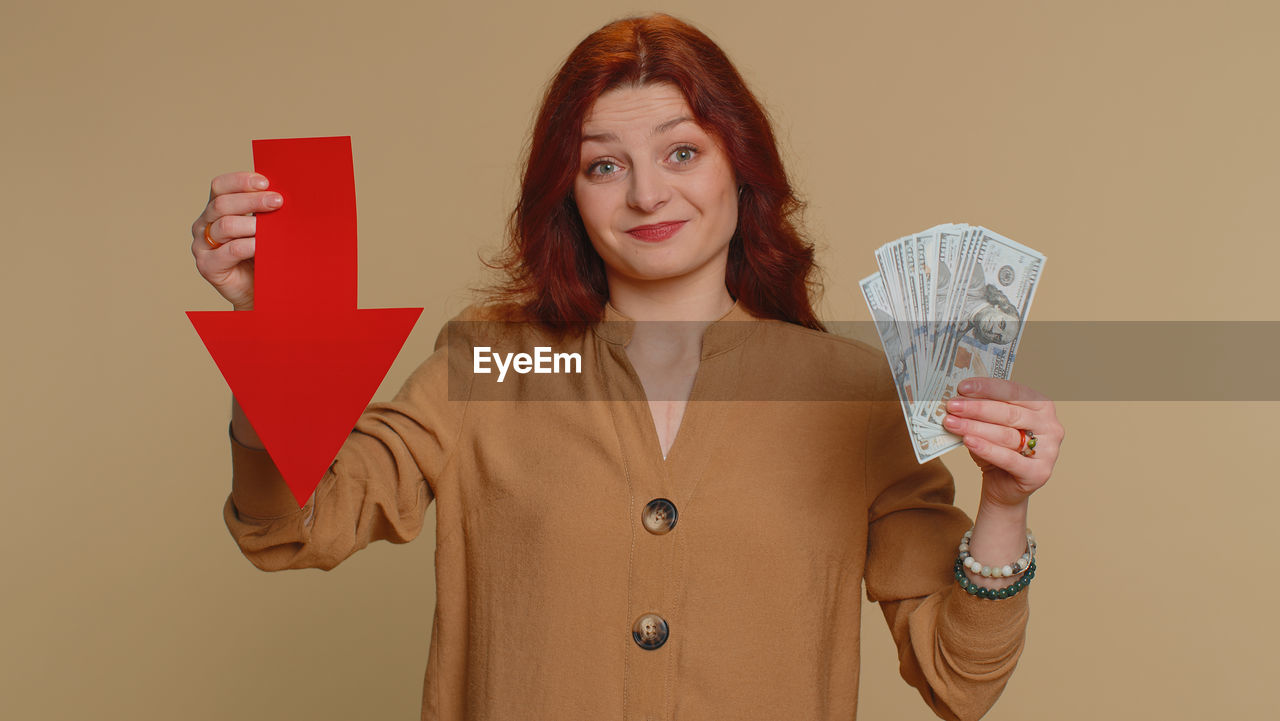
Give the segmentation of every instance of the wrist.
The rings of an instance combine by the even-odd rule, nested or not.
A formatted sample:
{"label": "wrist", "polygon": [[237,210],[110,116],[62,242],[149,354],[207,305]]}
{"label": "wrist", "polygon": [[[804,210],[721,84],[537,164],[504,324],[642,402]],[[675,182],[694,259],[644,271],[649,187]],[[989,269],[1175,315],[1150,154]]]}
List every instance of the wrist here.
{"label": "wrist", "polygon": [[1035,542],[1030,530],[1023,525],[1018,532],[1020,540],[1015,542],[1005,534],[1013,529],[988,526],[981,531],[977,524],[964,535],[960,543],[956,571],[965,576],[974,587],[996,589],[1011,586],[1035,559]]}
{"label": "wrist", "polygon": [[1029,497],[1024,498],[1019,501],[1011,503],[992,499],[984,493],[979,502],[978,516],[997,523],[1014,527],[1025,528],[1029,512]]}
{"label": "wrist", "polygon": [[[985,564],[997,564],[1001,567],[1018,559],[1027,549],[1029,498],[1014,504],[999,503],[983,496],[974,520],[974,530],[971,542],[973,556]],[[1000,588],[1013,584],[1013,579],[984,577],[965,568],[964,572],[975,586],[987,588]]]}

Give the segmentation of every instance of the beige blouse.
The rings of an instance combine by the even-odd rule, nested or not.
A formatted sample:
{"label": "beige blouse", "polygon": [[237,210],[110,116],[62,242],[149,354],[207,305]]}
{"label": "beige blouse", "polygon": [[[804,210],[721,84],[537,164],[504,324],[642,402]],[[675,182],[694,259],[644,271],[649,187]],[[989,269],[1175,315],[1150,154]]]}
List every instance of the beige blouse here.
{"label": "beige blouse", "polygon": [[[1023,647],[1029,592],[999,602],[968,596],[952,578],[957,543],[971,521],[953,505],[953,479],[940,461],[916,464],[882,352],[858,342],[751,315],[739,305],[706,329],[693,392],[670,454],[664,461],[644,393],[624,350],[634,324],[609,306],[603,323],[556,340],[526,327],[496,329],[466,312],[440,332],[436,351],[415,371],[392,402],[370,405],[306,507],[299,510],[267,454],[232,442],[233,488],[223,511],[227,525],[249,561],[266,570],[334,566],[372,541],[408,542],[419,533],[429,503],[437,503],[436,604],[423,698],[422,719],[549,720],[853,719],[857,709],[861,591],[879,604],[897,644],[901,674],[943,719],[977,719],[995,702],[1013,670]],[[475,374],[473,346],[579,353],[581,374]]]}

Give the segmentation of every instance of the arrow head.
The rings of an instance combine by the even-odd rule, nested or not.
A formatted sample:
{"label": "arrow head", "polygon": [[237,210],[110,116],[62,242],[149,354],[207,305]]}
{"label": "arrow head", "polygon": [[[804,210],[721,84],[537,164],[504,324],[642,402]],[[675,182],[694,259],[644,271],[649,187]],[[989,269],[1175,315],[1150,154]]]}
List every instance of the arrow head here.
{"label": "arrow head", "polygon": [[390,367],[423,309],[399,308],[316,312],[303,314],[262,311],[192,311],[188,315],[300,506],[311,496]]}

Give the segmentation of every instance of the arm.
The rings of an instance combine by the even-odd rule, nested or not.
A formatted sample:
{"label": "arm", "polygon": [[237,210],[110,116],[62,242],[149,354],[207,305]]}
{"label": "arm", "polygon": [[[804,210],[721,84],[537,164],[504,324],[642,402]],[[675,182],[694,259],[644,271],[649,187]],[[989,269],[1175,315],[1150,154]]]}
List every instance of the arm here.
{"label": "arm", "polygon": [[446,476],[461,430],[467,402],[448,398],[448,356],[442,331],[433,354],[411,376],[391,403],[374,403],[362,415],[311,499],[300,510],[267,452],[250,447],[234,425],[232,440],[233,489],[224,506],[224,521],[247,559],[263,570],[316,567],[328,570],[376,539],[402,543],[413,539],[420,532],[426,510]]}
{"label": "arm", "polygon": [[[998,698],[1012,674],[1022,650],[1028,614],[1029,589],[1011,599],[989,600],[973,597],[959,588],[952,571],[960,538],[971,525],[966,513],[955,507],[953,477],[939,459],[920,465],[913,456],[898,402],[875,403],[867,431],[868,553],[865,576],[868,599],[879,603],[897,647],[902,677],[917,689],[938,716],[945,719],[977,719],[987,712]],[[995,516],[979,512],[987,532],[974,538],[988,544],[985,550],[975,545],[973,555],[991,554]],[[1017,557],[1025,543],[1025,526],[1017,529]],[[1006,585],[1007,581],[991,581],[994,586]]]}
{"label": "arm", "polygon": [[[413,375],[392,402],[374,404],[362,415],[309,502],[300,510],[242,410],[233,398],[231,433],[234,488],[224,507],[224,520],[245,555],[262,570],[307,567],[331,568],[375,539],[406,542],[419,533],[426,509],[443,479],[460,430],[464,403],[448,400],[448,361],[443,332],[437,340],[436,351]],[[279,191],[268,191],[268,179],[254,172],[237,172],[218,176],[212,180],[207,205],[191,226],[191,250],[199,273],[237,310],[252,310],[256,245],[256,215],[275,211],[285,202]]]}
{"label": "arm", "polygon": [[265,448],[259,437],[248,420],[238,401],[233,394],[232,401],[232,408],[230,432],[233,443],[237,442],[244,447],[254,450],[264,450]]}

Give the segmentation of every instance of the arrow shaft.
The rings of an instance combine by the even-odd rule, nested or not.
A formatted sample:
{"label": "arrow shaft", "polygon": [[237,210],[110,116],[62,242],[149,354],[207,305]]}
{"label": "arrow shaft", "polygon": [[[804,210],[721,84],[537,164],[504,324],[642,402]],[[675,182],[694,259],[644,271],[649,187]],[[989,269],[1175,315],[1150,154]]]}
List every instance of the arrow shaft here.
{"label": "arrow shaft", "polygon": [[280,192],[286,201],[279,210],[257,215],[257,243],[255,255],[255,310],[297,312],[352,311],[357,305],[357,237],[354,177],[350,138],[346,137],[253,140],[255,170],[268,178],[272,189]]}

